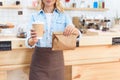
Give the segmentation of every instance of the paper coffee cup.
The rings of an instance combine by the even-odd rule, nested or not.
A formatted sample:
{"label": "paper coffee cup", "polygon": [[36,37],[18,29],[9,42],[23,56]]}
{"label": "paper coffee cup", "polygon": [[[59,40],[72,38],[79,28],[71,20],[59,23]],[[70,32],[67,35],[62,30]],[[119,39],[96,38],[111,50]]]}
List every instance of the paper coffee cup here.
{"label": "paper coffee cup", "polygon": [[44,23],[42,22],[35,22],[32,24],[32,28],[36,31],[37,35],[37,38],[40,39],[43,37],[44,31]]}

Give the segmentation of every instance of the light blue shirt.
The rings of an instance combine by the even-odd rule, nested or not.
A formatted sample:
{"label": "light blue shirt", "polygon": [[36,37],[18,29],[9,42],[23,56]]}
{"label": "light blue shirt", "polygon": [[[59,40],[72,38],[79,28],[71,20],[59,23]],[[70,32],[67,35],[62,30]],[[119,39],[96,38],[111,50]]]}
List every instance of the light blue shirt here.
{"label": "light blue shirt", "polygon": [[[52,47],[52,32],[63,32],[65,28],[69,25],[73,25],[72,21],[66,14],[61,12],[56,9],[53,11],[53,14],[51,22],[51,26],[49,31],[48,31],[48,26],[45,13],[43,10],[40,10],[39,12],[32,14],[30,23],[28,24],[30,24],[27,29],[28,30],[27,33],[27,37],[26,42],[25,42],[27,47],[32,48],[36,46],[39,47]],[[45,32],[41,40],[40,38],[37,43],[33,46],[29,46],[28,44],[28,40],[30,37],[30,30],[32,27],[32,23],[35,22],[44,22],[44,30]],[[47,32],[49,32],[50,31],[50,33]]]}

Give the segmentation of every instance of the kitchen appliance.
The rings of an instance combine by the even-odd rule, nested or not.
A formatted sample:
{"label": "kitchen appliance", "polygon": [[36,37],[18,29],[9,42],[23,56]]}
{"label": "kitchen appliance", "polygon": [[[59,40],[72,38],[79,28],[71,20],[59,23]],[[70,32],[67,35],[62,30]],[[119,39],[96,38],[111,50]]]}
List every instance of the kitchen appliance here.
{"label": "kitchen appliance", "polygon": [[17,32],[17,37],[20,38],[26,38],[27,37],[27,33],[25,32],[19,32],[18,34]]}
{"label": "kitchen appliance", "polygon": [[78,28],[82,33],[86,33],[87,29],[93,29],[97,30],[108,31],[109,29],[110,27],[111,29],[111,20],[106,18],[102,19],[88,19],[90,18],[86,19],[88,18],[78,17],[73,17],[72,19],[73,23],[77,29]]}
{"label": "kitchen appliance", "polygon": [[86,32],[86,28],[84,26],[85,22],[84,24],[84,20],[82,20],[82,17],[74,17],[73,16],[72,21],[76,28],[77,28],[82,32],[80,33],[85,33]]}
{"label": "kitchen appliance", "polygon": [[17,37],[20,38],[26,38],[27,37],[27,33],[25,32],[23,27],[25,26],[21,25],[20,25],[17,31]]}

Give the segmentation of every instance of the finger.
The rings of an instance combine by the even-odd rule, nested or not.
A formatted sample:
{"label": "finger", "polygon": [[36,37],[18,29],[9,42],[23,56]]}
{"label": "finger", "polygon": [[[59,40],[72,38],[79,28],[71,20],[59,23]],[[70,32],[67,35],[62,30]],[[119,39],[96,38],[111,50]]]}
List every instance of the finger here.
{"label": "finger", "polygon": [[32,38],[35,43],[38,39],[37,38],[37,37],[33,37],[35,38]]}
{"label": "finger", "polygon": [[32,40],[33,38],[37,38],[37,36],[35,35],[31,35]]}
{"label": "finger", "polygon": [[64,35],[67,36],[69,32],[69,27],[66,27],[64,31]]}
{"label": "finger", "polygon": [[65,34],[68,36],[72,34],[73,30],[73,28],[72,27],[68,27],[66,30]]}
{"label": "finger", "polygon": [[31,35],[35,35],[36,33],[37,32],[33,29],[31,29]]}
{"label": "finger", "polygon": [[32,32],[35,32],[35,30],[33,29],[29,30]]}
{"label": "finger", "polygon": [[37,33],[35,32],[31,32],[31,35],[37,35]]}
{"label": "finger", "polygon": [[79,35],[79,29],[75,28],[72,33],[72,34],[77,35]]}
{"label": "finger", "polygon": [[38,39],[36,38],[32,38],[32,39],[34,43],[38,42]]}
{"label": "finger", "polygon": [[70,32],[70,34],[74,34],[75,30],[75,28],[72,28]]}
{"label": "finger", "polygon": [[45,33],[45,31],[42,32]]}
{"label": "finger", "polygon": [[70,36],[73,32],[74,28],[72,27],[71,26],[68,33]]}

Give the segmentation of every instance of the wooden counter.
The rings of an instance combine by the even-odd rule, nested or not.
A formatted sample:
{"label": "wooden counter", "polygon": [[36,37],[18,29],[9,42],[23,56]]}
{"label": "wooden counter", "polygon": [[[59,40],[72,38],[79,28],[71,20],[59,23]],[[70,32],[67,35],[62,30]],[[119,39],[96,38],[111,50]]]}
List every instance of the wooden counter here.
{"label": "wooden counter", "polygon": [[[112,45],[112,38],[115,37],[120,37],[120,34],[112,33],[108,35],[108,33],[102,33],[99,35],[89,36],[83,35],[80,41],[80,46],[78,47],[74,50],[68,50],[64,51],[65,69],[65,80],[120,80],[120,45]],[[34,49],[29,49],[25,47],[25,42],[24,44],[25,39],[23,39],[12,37],[2,37],[4,36],[0,37],[0,41],[12,41],[12,50],[10,51],[0,51],[0,79],[3,80],[12,80],[11,77],[16,77],[16,76],[22,79],[23,78],[23,74],[26,75],[26,79],[24,80],[28,80],[29,67],[30,61],[31,63],[31,58],[33,50]],[[19,75],[15,75],[16,73]],[[14,75],[10,75],[13,74],[15,74]]]}

